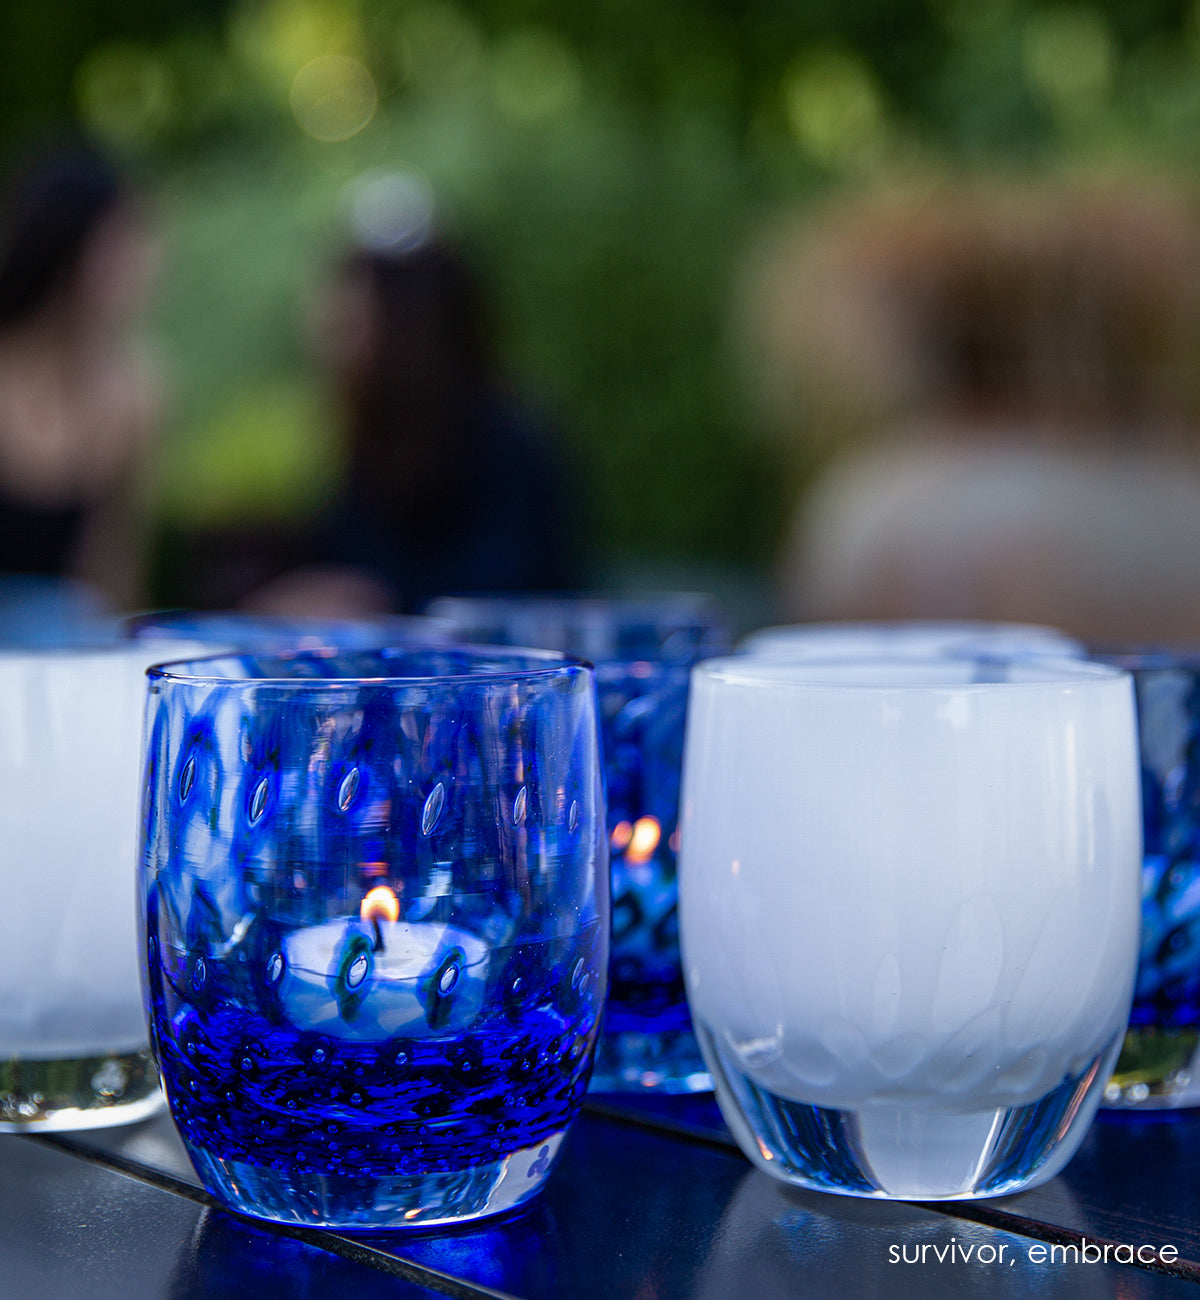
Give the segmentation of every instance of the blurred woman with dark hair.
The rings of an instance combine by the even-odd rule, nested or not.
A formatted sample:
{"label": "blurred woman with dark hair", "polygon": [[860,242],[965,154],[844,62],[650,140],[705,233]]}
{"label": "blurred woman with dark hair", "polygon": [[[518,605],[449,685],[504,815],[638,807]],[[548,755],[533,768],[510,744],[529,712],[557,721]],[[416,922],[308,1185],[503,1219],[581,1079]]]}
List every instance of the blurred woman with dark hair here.
{"label": "blurred woman with dark hair", "polygon": [[345,446],[346,476],[340,492],[312,538],[309,566],[273,581],[249,602],[261,609],[293,613],[416,612],[441,593],[558,589],[573,583],[578,528],[559,455],[523,405],[506,392],[491,352],[483,296],[463,256],[432,228],[430,197],[406,174],[368,177],[351,214],[355,245],[338,266],[318,317],[316,347],[328,372]]}
{"label": "blurred woman with dark hair", "polygon": [[139,596],[142,569],[141,482],[145,449],[157,418],[158,388],[153,368],[135,335],[154,263],[154,249],[134,199],[110,161],[88,143],[73,141],[33,155],[12,173],[0,203],[0,576],[0,597],[21,590],[21,582],[80,582],[110,608],[131,608]]}

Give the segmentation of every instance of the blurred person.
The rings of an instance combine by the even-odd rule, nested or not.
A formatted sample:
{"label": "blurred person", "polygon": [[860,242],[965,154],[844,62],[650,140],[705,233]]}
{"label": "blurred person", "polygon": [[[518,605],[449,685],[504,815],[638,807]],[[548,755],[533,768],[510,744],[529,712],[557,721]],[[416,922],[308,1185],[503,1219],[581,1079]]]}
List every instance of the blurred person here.
{"label": "blurred person", "polygon": [[3,607],[31,599],[50,616],[134,608],[140,597],[144,558],[146,454],[160,408],[158,377],[138,332],[157,254],[137,201],[112,162],[86,141],[73,139],[33,152],[11,172],[0,202],[0,628],[4,627]]}
{"label": "blurred person", "polygon": [[996,182],[908,197],[858,198],[778,236],[762,261],[747,303],[768,397],[789,428],[827,437],[826,463],[799,504],[779,568],[780,602],[789,618],[976,618],[1050,623],[1092,639],[1180,639],[1200,636],[1200,479],[1196,370],[1200,323],[1200,226],[1187,200],[1163,185],[1000,184]]}
{"label": "blurred person", "polygon": [[355,244],[342,259],[319,307],[313,333],[317,353],[329,377],[344,439],[345,477],[340,490],[307,539],[305,564],[261,588],[246,602],[254,608],[279,613],[419,612],[437,594],[557,589],[572,584],[577,543],[569,490],[560,455],[526,409],[507,392],[493,355],[481,289],[462,255],[433,226],[431,197],[415,177],[385,172],[365,178],[350,211]]}

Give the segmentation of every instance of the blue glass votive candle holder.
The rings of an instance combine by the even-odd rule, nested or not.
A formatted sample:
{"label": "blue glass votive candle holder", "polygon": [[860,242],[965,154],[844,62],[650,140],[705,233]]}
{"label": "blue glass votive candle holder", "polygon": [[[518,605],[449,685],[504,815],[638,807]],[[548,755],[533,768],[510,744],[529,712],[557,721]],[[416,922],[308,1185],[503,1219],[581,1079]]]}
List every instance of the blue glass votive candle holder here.
{"label": "blue glass votive candle holder", "polygon": [[205,1187],[229,1208],[276,1221],[369,1230],[462,1221],[515,1208],[539,1190],[586,1089],[604,999],[609,920],[607,857],[592,668],[555,654],[432,648],[226,656],[158,666],[149,671],[140,895],[144,986],[151,1039],[174,1121]]}
{"label": "blue glass votive candle holder", "polygon": [[1094,657],[1128,670],[1133,676],[1137,703],[1143,823],[1142,916],[1141,947],[1133,1007],[1124,1046],[1104,1096],[1105,1108],[1168,1109],[1200,1105],[1200,653],[1150,649],[1096,651]]}
{"label": "blue glass votive candle holder", "polygon": [[662,1091],[679,1093],[707,1090],[713,1085],[691,1027],[679,954],[676,868],[681,768],[690,671],[695,662],[728,649],[729,637],[709,597],[675,593],[639,596],[572,595],[442,598],[427,611],[467,640],[512,646],[533,645],[579,655],[595,664],[600,704],[612,877],[613,917],[608,1006],[591,1083],[592,1092]]}
{"label": "blue glass votive candle holder", "polygon": [[146,613],[127,619],[123,629],[133,639],[178,640],[214,647],[212,652],[273,651],[334,647],[363,649],[384,646],[416,646],[445,644],[451,639],[448,626],[426,615],[383,615],[357,618],[299,617],[264,614],[238,610],[198,610],[179,609]]}

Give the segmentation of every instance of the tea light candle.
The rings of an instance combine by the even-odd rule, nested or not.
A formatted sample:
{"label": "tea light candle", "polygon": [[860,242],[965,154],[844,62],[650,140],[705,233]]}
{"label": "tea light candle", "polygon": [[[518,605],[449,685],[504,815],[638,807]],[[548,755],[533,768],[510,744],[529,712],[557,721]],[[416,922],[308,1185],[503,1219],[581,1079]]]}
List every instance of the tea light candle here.
{"label": "tea light candle", "polygon": [[478,1014],[485,987],[490,949],[475,935],[449,924],[399,921],[399,903],[387,887],[377,887],[365,897],[359,918],[337,920],[296,931],[284,941],[277,977],[284,1012],[293,1025],[339,1038],[368,1042],[400,1035],[419,1037],[465,1028]]}

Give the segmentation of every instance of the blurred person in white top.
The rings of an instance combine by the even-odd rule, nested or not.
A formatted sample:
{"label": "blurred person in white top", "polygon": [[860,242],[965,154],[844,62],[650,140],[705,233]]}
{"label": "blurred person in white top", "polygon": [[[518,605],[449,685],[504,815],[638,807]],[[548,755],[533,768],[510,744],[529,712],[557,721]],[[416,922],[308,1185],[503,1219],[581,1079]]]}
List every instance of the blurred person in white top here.
{"label": "blurred person in white top", "polygon": [[855,200],[781,227],[762,243],[746,277],[741,322],[765,407],[790,437],[822,441],[823,464],[796,508],[778,572],[781,608],[786,618],[976,618],[1050,623],[1084,638],[1143,641],[1200,637],[1200,225],[1185,197],[1165,186],[995,183]]}

